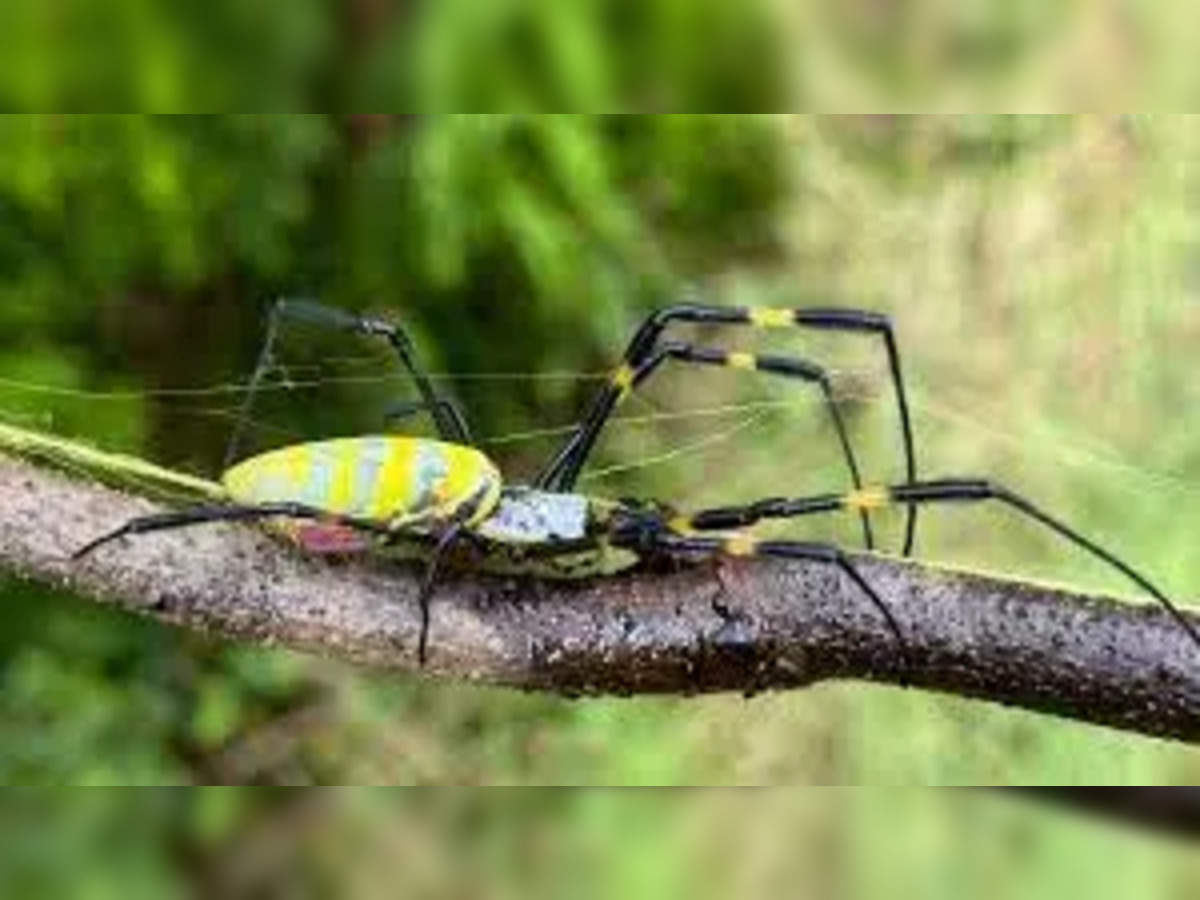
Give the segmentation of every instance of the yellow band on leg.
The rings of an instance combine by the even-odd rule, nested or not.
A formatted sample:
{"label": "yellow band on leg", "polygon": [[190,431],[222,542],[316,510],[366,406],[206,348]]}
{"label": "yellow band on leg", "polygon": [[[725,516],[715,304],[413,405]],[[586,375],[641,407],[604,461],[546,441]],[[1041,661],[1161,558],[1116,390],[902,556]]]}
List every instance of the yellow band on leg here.
{"label": "yellow band on leg", "polygon": [[750,322],[757,327],[768,328],[788,327],[795,324],[795,313],[792,309],[772,308],[750,308],[749,313]]}
{"label": "yellow band on leg", "polygon": [[619,393],[618,402],[624,399],[632,390],[635,378],[635,373],[632,367],[627,363],[622,363],[620,367],[614,371],[611,377],[611,384]]}
{"label": "yellow band on leg", "polygon": [[694,535],[696,531],[693,526],[691,518],[686,516],[679,516],[672,519],[668,522],[668,528],[675,533],[682,535]]}
{"label": "yellow band on leg", "polygon": [[745,557],[754,556],[757,552],[759,541],[754,537],[747,535],[736,535],[727,539],[723,548],[725,553],[732,556]]}
{"label": "yellow band on leg", "polygon": [[868,488],[848,493],[843,499],[843,505],[846,509],[864,511],[885,508],[891,504],[891,498],[887,490],[882,488]]}

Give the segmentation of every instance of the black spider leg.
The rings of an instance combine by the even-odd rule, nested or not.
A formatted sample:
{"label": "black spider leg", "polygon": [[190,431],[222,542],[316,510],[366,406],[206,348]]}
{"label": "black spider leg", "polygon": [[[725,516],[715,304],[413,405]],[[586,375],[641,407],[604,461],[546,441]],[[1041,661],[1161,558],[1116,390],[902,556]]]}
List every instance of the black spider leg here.
{"label": "black spider leg", "polygon": [[877,592],[861,574],[842,549],[833,544],[777,540],[758,540],[744,534],[727,534],[720,536],[688,535],[678,533],[660,527],[648,532],[638,528],[631,534],[618,533],[611,539],[614,546],[622,546],[644,553],[649,550],[661,550],[668,553],[717,555],[722,554],[739,557],[767,557],[793,559],[823,563],[835,566],[851,579],[879,612],[896,640],[906,664],[909,659],[909,648],[895,615]]}
{"label": "black spider leg", "polygon": [[444,557],[451,547],[466,534],[466,525],[462,522],[456,522],[448,527],[438,538],[429,558],[418,598],[421,621],[421,625],[418,646],[418,660],[421,667],[425,666],[427,660],[428,638],[431,622],[431,601],[436,588],[437,577]]}
{"label": "black spider leg", "polygon": [[[834,425],[853,486],[857,489],[862,487],[861,473],[841,414],[833,395],[831,383],[826,371],[819,366],[799,358],[751,354],[699,347],[678,341],[663,341],[633,374],[629,390],[635,389],[669,359],[700,365],[712,365],[748,371],[756,371],[800,380],[818,385],[821,389],[825,405]],[[862,509],[860,513],[866,549],[874,549],[874,540],[868,511]]]}
{"label": "black spider leg", "polygon": [[[683,322],[746,326],[764,328],[798,327],[879,335],[884,343],[897,400],[905,455],[907,482],[915,482],[917,476],[912,427],[896,341],[890,320],[884,315],[874,312],[849,309],[775,309],[686,304],[666,308],[650,315],[635,334],[626,351],[621,365],[594,400],[582,423],[557,452],[537,480],[537,486],[549,490],[571,491],[593,448],[601,431],[627,390],[628,373],[637,371],[652,355],[660,337],[672,322]],[[915,539],[917,504],[909,503],[903,554],[911,555]]]}
{"label": "black spider leg", "polygon": [[269,316],[266,339],[240,411],[238,421],[226,452],[224,468],[229,468],[237,457],[257,391],[264,377],[274,366],[273,352],[283,320],[307,323],[314,326],[362,335],[383,337],[389,342],[404,368],[413,379],[425,409],[430,412],[440,437],[449,442],[471,445],[470,433],[462,413],[454,403],[436,392],[428,375],[418,363],[414,346],[408,335],[401,327],[385,321],[362,317],[338,308],[329,307],[307,299],[281,298],[274,303]]}
{"label": "black spider leg", "polygon": [[367,520],[336,514],[302,504],[280,502],[250,505],[235,504],[198,506],[180,510],[138,517],[130,520],[118,528],[92,541],[72,554],[72,559],[77,560],[90,554],[100,547],[125,536],[144,534],[218,522],[242,522],[273,518],[312,519],[330,522],[381,535],[391,535],[391,531],[387,526]]}
{"label": "black spider leg", "polygon": [[1023,497],[1001,486],[980,479],[944,479],[871,489],[853,494],[829,494],[798,498],[777,498],[764,500],[754,504],[701,511],[686,519],[687,526],[698,530],[742,528],[767,519],[788,519],[802,516],[868,507],[875,508],[893,503],[924,504],[953,502],[998,501],[1036,521],[1117,570],[1157,600],[1199,647],[1200,633],[1167,596],[1147,578],[1115,555]]}
{"label": "black spider leg", "polygon": [[222,467],[225,471],[230,468],[238,457],[260,384],[270,370],[275,367],[274,354],[274,346],[277,340],[280,324],[280,307],[283,301],[278,301],[273,306],[268,318],[265,338],[254,370],[241,405],[234,428],[227,445]]}
{"label": "black spider leg", "polygon": [[[389,425],[410,418],[416,414],[429,411],[425,400],[411,400],[398,403],[387,409],[384,414],[384,421]],[[435,401],[437,406],[443,409],[450,415],[457,415],[458,411],[452,402],[448,398],[440,397]]]}
{"label": "black spider leg", "polygon": [[[117,529],[92,541],[72,554],[72,560],[78,560],[90,554],[102,546],[124,537],[219,522],[244,522],[272,518],[309,519],[343,525],[385,537],[394,537],[394,530],[373,521],[342,515],[296,503],[271,503],[255,505],[210,505],[134,518]],[[465,524],[460,522],[452,525],[438,538],[427,566],[418,597],[421,620],[418,654],[420,665],[424,666],[427,656],[427,646],[430,623],[430,604],[441,560],[453,542],[463,535]]]}
{"label": "black spider leg", "polygon": [[428,375],[418,363],[414,344],[402,327],[387,321],[363,317],[306,299],[282,299],[276,303],[277,314],[313,325],[362,335],[383,337],[391,345],[402,365],[413,379],[425,407],[432,415],[440,437],[450,442],[471,445],[471,438],[464,417],[453,402],[437,393]]}

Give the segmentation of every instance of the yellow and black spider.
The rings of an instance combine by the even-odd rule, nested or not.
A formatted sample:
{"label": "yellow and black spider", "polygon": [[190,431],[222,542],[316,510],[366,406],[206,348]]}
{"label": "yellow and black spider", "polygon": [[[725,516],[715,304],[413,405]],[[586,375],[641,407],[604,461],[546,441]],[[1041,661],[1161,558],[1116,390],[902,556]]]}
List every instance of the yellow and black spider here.
{"label": "yellow and black spider", "polygon": [[[290,298],[274,304],[262,354],[248,390],[243,415],[231,439],[222,481],[229,501],[137,518],[77,551],[76,559],[119,537],[218,521],[277,520],[302,547],[313,552],[345,552],[379,546],[419,552],[429,559],[420,598],[422,621],[418,657],[426,661],[430,602],[440,558],[455,541],[468,540],[479,549],[478,567],[490,571],[574,579],[610,574],[632,567],[648,556],[727,555],[794,558],[837,566],[878,610],[903,650],[905,641],[894,613],[838,546],[828,543],[759,539],[751,529],[760,522],[842,511],[859,512],[868,549],[874,546],[869,511],[897,503],[909,506],[903,555],[911,555],[918,504],[996,500],[1047,527],[1111,565],[1152,595],[1200,647],[1200,634],[1160,590],[1119,558],[1011,491],[982,479],[917,480],[913,441],[898,352],[889,319],[875,312],[846,309],[742,308],[695,304],[673,306],[651,314],[637,331],[624,356],[582,420],[532,486],[504,485],[497,467],[472,444],[464,417],[451,400],[438,394],[418,362],[412,342],[398,325]],[[783,497],[683,514],[663,503],[604,499],[574,492],[575,483],[606,423],[619,404],[668,360],[767,373],[818,385],[823,391],[853,483],[851,491],[803,497]],[[431,415],[441,440],[391,435],[361,436],[291,445],[234,463],[258,385],[273,365],[273,349],[282,322],[288,319],[388,340],[421,396],[406,412],[424,410]],[[902,484],[865,489],[824,369],[800,358],[731,352],[663,338],[675,322],[768,328],[808,328],[876,335],[884,342],[899,410],[908,476]]]}

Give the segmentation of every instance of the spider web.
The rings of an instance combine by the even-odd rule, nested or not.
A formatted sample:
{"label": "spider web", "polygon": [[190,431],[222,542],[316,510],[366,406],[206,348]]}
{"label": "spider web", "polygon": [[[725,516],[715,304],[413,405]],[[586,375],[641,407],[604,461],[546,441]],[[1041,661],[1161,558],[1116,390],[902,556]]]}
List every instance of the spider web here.
{"label": "spider web", "polygon": [[[739,484],[756,485],[772,480],[763,471],[770,466],[785,469],[796,460],[761,452],[782,442],[788,427],[822,418],[820,404],[812,397],[797,396],[794,386],[790,391],[759,391],[755,397],[733,396],[722,402],[675,407],[671,394],[636,395],[629,407],[614,417],[606,434],[621,444],[619,452],[586,469],[581,480],[586,489],[603,491],[622,476],[633,476],[635,485],[655,478],[657,471],[673,466],[702,467],[706,459],[739,460],[721,475],[723,491],[737,493]],[[927,460],[936,444],[930,437],[951,430],[1002,453],[1090,475],[1109,475],[1104,484],[1121,493],[1200,494],[1200,484],[1182,475],[1138,465],[1092,435],[1058,426],[1045,415],[1027,417],[1018,429],[974,402],[968,404],[941,399],[930,387],[910,378],[910,402],[918,436],[918,453]],[[0,421],[74,438],[83,436],[95,441],[103,436],[67,433],[57,427],[65,408],[100,405],[141,409],[149,400],[177,415],[213,420],[233,428],[249,385],[246,379],[152,389],[93,390],[0,376]],[[307,403],[313,391],[375,389],[390,396],[408,380],[404,374],[386,371],[387,361],[368,356],[328,357],[320,367],[291,361],[272,373],[258,389],[261,397],[280,406]],[[492,389],[505,383],[551,381],[598,386],[608,376],[600,371],[431,373],[435,382]],[[572,432],[577,423],[564,415],[557,424],[475,436],[483,450],[503,456],[512,448],[551,448]],[[315,440],[323,436],[260,408],[248,421],[260,444],[275,445]],[[839,389],[840,401],[887,407],[886,391],[860,389],[861,369],[834,373],[844,384]],[[836,485],[842,481],[835,460],[826,460],[816,471]],[[690,425],[693,431],[687,438],[662,437],[661,430]],[[110,448],[137,453],[136,445]],[[148,488],[131,477],[132,489]],[[407,432],[407,421],[396,430]]]}

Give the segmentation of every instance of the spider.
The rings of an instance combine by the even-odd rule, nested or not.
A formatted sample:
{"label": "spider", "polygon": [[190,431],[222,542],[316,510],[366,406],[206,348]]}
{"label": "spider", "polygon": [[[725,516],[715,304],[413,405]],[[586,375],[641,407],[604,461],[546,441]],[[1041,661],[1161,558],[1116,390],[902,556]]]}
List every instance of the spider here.
{"label": "spider", "polygon": [[[505,485],[495,464],[472,443],[465,417],[452,400],[438,393],[418,361],[413,343],[401,326],[301,299],[281,299],[272,306],[265,341],[227,452],[223,483],[228,501],[135,518],[76,551],[76,560],[121,537],[220,521],[268,520],[281,526],[303,549],[316,553],[356,552],[379,546],[421,555],[427,562],[420,593],[419,663],[427,662],[431,601],[440,562],[451,546],[463,540],[478,548],[477,567],[488,571],[576,579],[617,573],[651,556],[692,559],[705,556],[774,557],[813,561],[839,568],[881,616],[903,653],[908,648],[895,615],[842,548],[832,543],[757,538],[752,527],[762,522],[846,511],[859,513],[866,549],[875,547],[869,512],[891,505],[908,506],[903,556],[912,555],[918,505],[995,500],[1033,520],[1110,565],[1154,597],[1200,647],[1200,633],[1156,586],[1122,560],[1021,496],[988,480],[973,478],[918,480],[911,426],[897,346],[889,318],[875,312],[837,308],[815,309],[746,308],[692,303],[667,307],[647,316],[584,417],[531,485]],[[576,482],[613,411],[667,362],[759,372],[820,387],[849,472],[850,490],[810,496],[776,498],[685,513],[656,501],[606,499],[574,492]],[[273,349],[285,320],[386,340],[416,387],[419,399],[395,410],[397,418],[423,412],[431,416],[440,439],[393,435],[356,436],[287,446],[235,462],[258,386],[274,366]],[[898,408],[908,480],[891,486],[865,487],[824,368],[792,356],[758,355],[695,345],[666,337],[676,322],[765,329],[804,328],[873,335],[883,342]]]}

